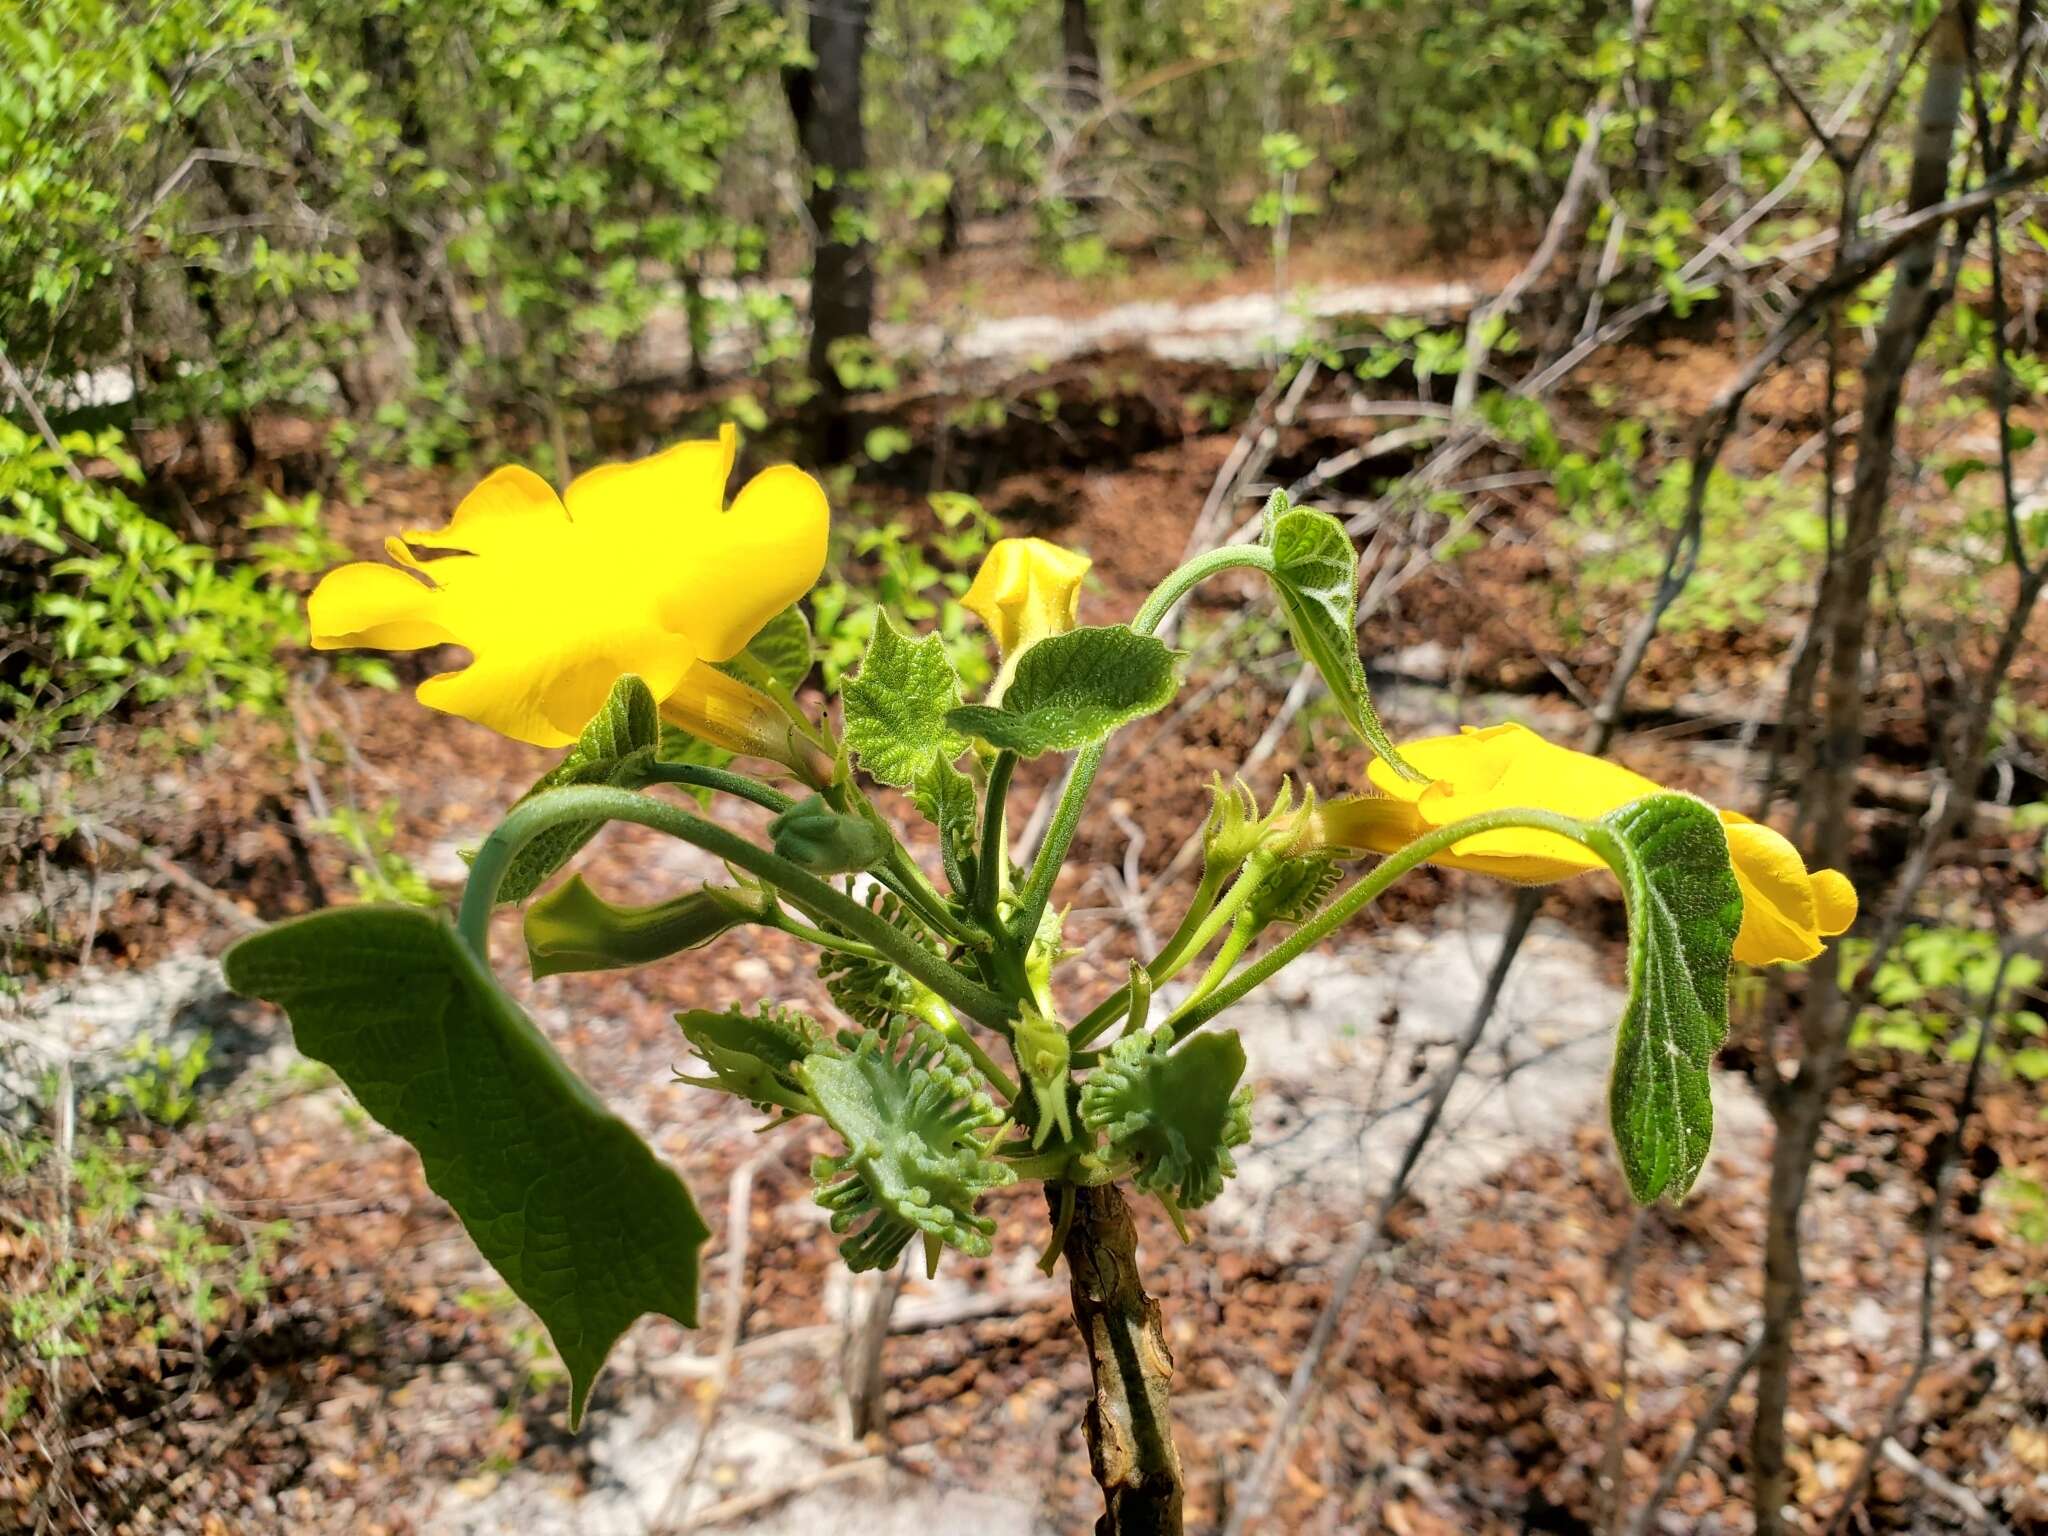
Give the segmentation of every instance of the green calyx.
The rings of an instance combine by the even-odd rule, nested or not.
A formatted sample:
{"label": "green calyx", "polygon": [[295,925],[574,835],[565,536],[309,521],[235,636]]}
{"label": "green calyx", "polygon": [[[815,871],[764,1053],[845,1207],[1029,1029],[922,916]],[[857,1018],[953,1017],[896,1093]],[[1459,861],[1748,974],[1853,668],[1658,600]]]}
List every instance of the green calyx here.
{"label": "green calyx", "polygon": [[1204,1034],[1175,1047],[1172,1029],[1165,1028],[1122,1036],[1080,1089],[1082,1124],[1106,1138],[1105,1163],[1128,1162],[1136,1187],[1161,1199],[1178,1223],[1179,1209],[1200,1207],[1215,1199],[1236,1169],[1230,1150],[1249,1141],[1251,1088],[1239,1085],[1247,1061],[1235,1031]]}
{"label": "green calyx", "polygon": [[675,1016],[684,1035],[713,1075],[707,1078],[678,1074],[679,1081],[737,1096],[763,1110],[778,1108],[790,1115],[818,1112],[797,1072],[807,1056],[833,1048],[820,1025],[796,1010],[766,1005],[758,1014],[693,1010]]}
{"label": "green calyx", "polygon": [[989,1255],[995,1222],[974,1212],[982,1193],[1016,1182],[1016,1172],[992,1156],[980,1133],[996,1131],[1005,1121],[966,1053],[924,1026],[887,1041],[868,1034],[850,1051],[819,1051],[805,1058],[795,1073],[819,1113],[847,1143],[846,1153],[813,1162],[817,1203],[831,1213],[831,1228],[842,1236],[841,1257],[855,1272],[892,1266],[914,1236],[925,1238],[929,1267],[935,1269],[938,1248],[951,1245],[976,1258]]}
{"label": "green calyx", "polygon": [[1258,854],[1282,854],[1313,817],[1315,798],[1312,788],[1306,792],[1302,805],[1296,809],[1291,779],[1283,778],[1270,811],[1261,815],[1254,792],[1239,778],[1226,785],[1219,774],[1211,781],[1212,806],[1203,826],[1205,878],[1218,882]]}
{"label": "green calyx", "polygon": [[821,795],[814,794],[777,816],[768,826],[775,854],[804,869],[820,874],[852,873],[872,869],[887,860],[890,846],[889,833],[864,816],[839,812],[828,806]]}

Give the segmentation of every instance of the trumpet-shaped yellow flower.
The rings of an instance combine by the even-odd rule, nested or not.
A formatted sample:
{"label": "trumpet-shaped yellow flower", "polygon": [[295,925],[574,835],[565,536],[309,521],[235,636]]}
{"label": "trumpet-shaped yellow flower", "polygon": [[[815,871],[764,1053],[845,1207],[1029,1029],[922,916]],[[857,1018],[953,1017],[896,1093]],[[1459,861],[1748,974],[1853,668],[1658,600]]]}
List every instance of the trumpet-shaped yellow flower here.
{"label": "trumpet-shaped yellow flower", "polygon": [[988,627],[1006,661],[1038,640],[1073,629],[1076,625],[1081,583],[1092,563],[1089,557],[1038,538],[1004,538],[993,545],[961,602]]}
{"label": "trumpet-shaped yellow flower", "polygon": [[[427,679],[418,689],[419,701],[540,747],[572,743],[622,674],[636,673],[686,728],[707,696],[722,703],[725,717],[740,712],[727,680],[708,665],[733,658],[771,618],[813,586],[825,560],[829,514],[824,492],[812,477],[789,465],[771,468],[751,479],[726,510],[723,495],[736,454],[737,434],[727,425],[716,440],[684,442],[643,460],[599,467],[573,480],[562,496],[524,467],[500,468],[469,493],[442,530],[411,530],[385,544],[394,564],[353,563],[326,574],[308,601],[315,648],[368,647],[403,651],[454,642],[472,653],[467,667]],[[754,730],[727,732],[736,741]]]}
{"label": "trumpet-shaped yellow flower", "polygon": [[[1313,836],[1326,845],[1390,854],[1430,830],[1488,811],[1538,808],[1582,820],[1593,820],[1664,787],[1613,763],[1555,745],[1520,725],[1510,723],[1404,744],[1400,753],[1426,778],[1408,781],[1377,759],[1367,769],[1378,794],[1324,803],[1316,815]],[[1736,811],[1720,810],[1745,910],[1733,957],[1750,964],[1809,960],[1822,952],[1824,939],[1845,931],[1856,915],[1857,895],[1845,876],[1831,868],[1810,872],[1788,839]],[[1513,828],[1486,832],[1461,841],[1431,862],[1538,885],[1604,866],[1599,856],[1571,838],[1536,828]]]}

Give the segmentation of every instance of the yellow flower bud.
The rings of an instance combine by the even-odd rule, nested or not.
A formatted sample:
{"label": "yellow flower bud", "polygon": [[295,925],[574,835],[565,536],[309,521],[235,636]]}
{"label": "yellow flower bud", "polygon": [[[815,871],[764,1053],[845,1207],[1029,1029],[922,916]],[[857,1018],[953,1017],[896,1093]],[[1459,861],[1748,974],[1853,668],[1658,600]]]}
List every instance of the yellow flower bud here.
{"label": "yellow flower bud", "polygon": [[993,545],[962,602],[989,629],[1006,661],[1037,640],[1075,628],[1082,579],[1093,564],[1089,557],[1037,538],[1006,538]]}

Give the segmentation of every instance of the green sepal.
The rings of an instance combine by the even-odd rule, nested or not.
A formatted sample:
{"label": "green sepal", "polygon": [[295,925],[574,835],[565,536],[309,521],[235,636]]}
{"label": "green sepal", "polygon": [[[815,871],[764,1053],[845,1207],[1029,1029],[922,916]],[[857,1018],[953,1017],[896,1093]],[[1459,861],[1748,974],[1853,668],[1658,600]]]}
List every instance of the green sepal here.
{"label": "green sepal", "polygon": [[1133,1182],[1142,1190],[1181,1208],[1197,1208],[1214,1200],[1237,1168],[1229,1150],[1250,1140],[1250,1088],[1238,1086],[1247,1061],[1236,1031],[1199,1034],[1175,1047],[1172,1029],[1165,1025],[1148,1033],[1126,1033],[1082,1085],[1080,1103],[1083,1125],[1107,1138],[1105,1161],[1128,1160],[1134,1164]]}
{"label": "green sepal", "polygon": [[843,685],[842,696],[845,740],[865,772],[881,782],[909,789],[937,763],[951,763],[967,750],[968,740],[948,723],[948,714],[960,701],[960,682],[940,636],[932,634],[914,641],[900,632],[886,612],[878,612],[874,630],[858,672]]}
{"label": "green sepal", "polygon": [[1371,700],[1356,633],[1357,555],[1348,533],[1337,519],[1317,509],[1292,507],[1284,491],[1276,490],[1265,506],[1263,541],[1273,558],[1271,577],[1298,652],[1316,667],[1354,731],[1406,778],[1420,777],[1399,756],[1378,717]]}
{"label": "green sepal", "polygon": [[975,705],[950,710],[945,718],[950,727],[1026,757],[1071,750],[1100,741],[1122,725],[1162,708],[1174,696],[1176,654],[1155,637],[1119,626],[1082,627],[1037,641],[1020,654],[1010,683],[999,706]]}
{"label": "green sepal", "polygon": [[682,1181],[569,1068],[442,918],[411,907],[362,906],[328,910],[272,927],[233,946],[223,960],[232,989],[282,1006],[301,1052],[332,1067],[372,1118],[417,1148],[429,1186],[451,1206],[485,1258],[540,1318],[570,1375],[570,1424],[580,1423],[596,1375],[615,1341],[641,1314],[653,1311],[696,1326],[700,1248],[709,1233]]}
{"label": "green sepal", "polygon": [[1026,1003],[1013,1026],[1013,1045],[1018,1066],[1033,1094],[1037,1120],[1031,1142],[1034,1151],[1042,1147],[1048,1135],[1056,1129],[1062,1142],[1074,1139],[1069,1105],[1071,1045],[1066,1031],[1055,1018]]}
{"label": "green sepal", "polygon": [[[635,790],[646,786],[663,735],[657,704],[644,681],[630,673],[617,679],[602,709],[592,718],[566,756],[522,797],[520,804],[547,790],[572,785],[608,785]],[[527,843],[512,859],[496,893],[499,905],[521,902],[565,865],[603,827],[601,819],[553,826]]]}
{"label": "green sepal", "polygon": [[891,1267],[913,1236],[925,1235],[929,1268],[936,1264],[937,1245],[953,1246],[975,1258],[989,1255],[995,1222],[974,1209],[985,1192],[1015,1182],[1016,1172],[990,1154],[978,1132],[996,1129],[1004,1119],[966,1053],[921,1025],[897,1042],[878,1034],[865,1035],[853,1051],[812,1053],[796,1071],[820,1113],[847,1144],[846,1153],[813,1161],[817,1203],[831,1213],[831,1229],[842,1236],[841,1257],[854,1272]]}
{"label": "green sepal", "polygon": [[1744,909],[1719,815],[1711,806],[1686,794],[1662,793],[1641,798],[1584,827],[1586,843],[1612,866],[1622,885],[1629,917],[1628,998],[1618,1031],[1610,1081],[1610,1117],[1618,1156],[1635,1200],[1646,1205],[1662,1196],[1680,1200],[1691,1188],[1708,1155],[1714,1130],[1709,1068],[1727,1033],[1727,985],[1732,950]]}
{"label": "green sepal", "polygon": [[533,977],[621,969],[647,964],[709,943],[736,927],[773,921],[776,903],[763,889],[743,887],[706,887],[664,902],[642,906],[620,906],[602,899],[578,874],[533,903],[524,916],[524,935]]}
{"label": "green sepal", "polygon": [[769,1006],[757,1014],[693,1010],[675,1016],[684,1035],[713,1075],[707,1079],[678,1074],[679,1081],[737,1096],[765,1111],[778,1107],[790,1115],[818,1112],[796,1070],[811,1053],[832,1048],[822,1028],[807,1016],[793,1009]]}
{"label": "green sepal", "polygon": [[853,873],[876,867],[887,859],[892,841],[888,830],[865,817],[836,811],[826,804],[821,794],[813,794],[773,819],[768,828],[775,854],[818,875]]}

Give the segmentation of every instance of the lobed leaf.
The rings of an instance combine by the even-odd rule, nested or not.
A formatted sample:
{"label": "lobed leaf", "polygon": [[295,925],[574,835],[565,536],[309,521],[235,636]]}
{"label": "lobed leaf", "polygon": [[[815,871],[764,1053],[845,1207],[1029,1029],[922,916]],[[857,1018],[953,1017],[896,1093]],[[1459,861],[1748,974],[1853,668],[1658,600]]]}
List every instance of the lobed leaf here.
{"label": "lobed leaf", "polygon": [[1155,637],[1120,626],[1081,627],[1040,641],[1023,651],[999,706],[967,706],[950,710],[945,718],[951,727],[1025,756],[1072,750],[1103,739],[1120,726],[1162,708],[1173,697],[1175,653]]}
{"label": "lobed leaf", "polygon": [[1236,1031],[1199,1034],[1176,1046],[1171,1028],[1163,1026],[1149,1033],[1128,1033],[1118,1040],[1080,1089],[1083,1125],[1106,1136],[1111,1153],[1134,1161],[1136,1187],[1180,1207],[1195,1208],[1214,1200],[1237,1168],[1229,1150],[1250,1140],[1250,1087],[1239,1087],[1247,1061]]}
{"label": "lobed leaf", "polygon": [[940,637],[935,634],[913,641],[901,633],[886,613],[880,613],[859,671],[845,685],[842,692],[845,739],[866,772],[881,782],[908,789],[938,764],[950,764],[966,750],[969,742],[948,721],[949,712],[960,703],[959,681]]}
{"label": "lobed leaf", "polygon": [[796,1010],[770,1006],[758,1014],[694,1010],[676,1015],[681,1031],[713,1074],[710,1078],[681,1077],[683,1082],[732,1094],[765,1111],[775,1106],[791,1114],[818,1112],[795,1070],[810,1053],[831,1048],[818,1023]]}
{"label": "lobed leaf", "polygon": [[223,961],[230,987],[284,1008],[300,1051],[333,1067],[367,1112],[418,1150],[429,1185],[451,1205],[483,1255],[544,1324],[571,1377],[571,1424],[580,1421],[596,1376],[613,1344],[638,1316],[653,1311],[696,1326],[699,1250],[709,1233],[682,1181],[572,1072],[443,919],[413,907],[364,906],[327,910],[275,926],[234,945]]}
{"label": "lobed leaf", "polygon": [[1617,1152],[1635,1200],[1646,1204],[1664,1195],[1682,1199],[1701,1171],[1711,1145],[1713,1121],[1709,1068],[1727,1033],[1727,987],[1731,950],[1742,919],[1742,898],[1732,870],[1725,831],[1714,808],[1686,794],[1662,793],[1641,798],[1586,826],[1586,842],[1610,864],[1621,881],[1629,914],[1628,999],[1617,1036],[1610,1083],[1610,1115]]}

